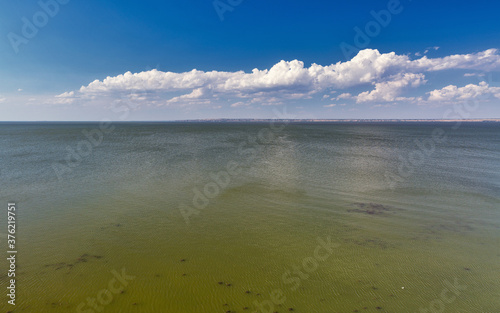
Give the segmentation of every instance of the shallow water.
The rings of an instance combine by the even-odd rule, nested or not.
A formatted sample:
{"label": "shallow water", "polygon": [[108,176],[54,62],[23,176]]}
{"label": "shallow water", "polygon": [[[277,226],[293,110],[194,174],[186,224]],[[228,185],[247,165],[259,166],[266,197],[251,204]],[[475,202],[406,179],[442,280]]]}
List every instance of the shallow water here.
{"label": "shallow water", "polygon": [[[218,123],[119,123],[75,163],[65,164],[70,149],[84,151],[86,138],[82,131],[98,130],[99,125],[88,123],[64,124],[0,123],[1,200],[5,209],[8,201],[15,201],[18,207],[17,304],[14,312],[241,312],[249,311],[340,312],[417,312],[424,309],[442,312],[500,312],[500,125],[491,123],[464,123],[454,130],[452,123],[318,124],[287,124],[280,132],[268,124]],[[6,213],[1,218],[2,247],[5,247]],[[124,269],[129,277],[122,283],[113,278]],[[318,247],[320,239],[336,245],[329,250]],[[431,135],[438,128],[446,138],[438,142]],[[83,303],[98,296],[97,309]],[[12,310],[6,298],[0,305],[1,311]],[[7,285],[6,269],[0,273],[0,284]],[[110,283],[124,292],[111,292]],[[427,143],[422,149],[414,140]],[[0,268],[7,269],[4,257]]]}

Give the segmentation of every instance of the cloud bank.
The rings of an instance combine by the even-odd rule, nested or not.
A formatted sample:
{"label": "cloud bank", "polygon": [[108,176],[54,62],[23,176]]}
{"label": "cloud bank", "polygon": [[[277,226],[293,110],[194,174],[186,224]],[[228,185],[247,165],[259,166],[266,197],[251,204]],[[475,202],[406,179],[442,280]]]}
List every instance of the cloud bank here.
{"label": "cloud bank", "polygon": [[450,85],[438,90],[434,90],[429,93],[429,101],[439,101],[443,102],[448,101],[459,101],[476,99],[480,98],[493,97],[500,99],[500,87],[491,87],[485,82],[481,82],[477,85],[473,84],[469,84],[463,87],[458,87],[454,85]]}
{"label": "cloud bank", "polygon": [[[254,104],[269,105],[281,104],[289,100],[310,99],[318,94],[320,98],[337,90],[341,94],[336,97],[332,96],[332,100],[352,99],[358,103],[383,103],[399,101],[422,102],[443,102],[461,99],[468,99],[488,94],[499,99],[499,88],[483,83],[477,85],[471,84],[461,87],[453,85],[427,92],[422,92],[420,96],[406,97],[405,93],[427,84],[426,73],[450,70],[495,71],[500,70],[500,55],[498,49],[489,49],[478,53],[452,55],[439,58],[429,58],[425,56],[413,60],[407,55],[398,55],[394,52],[382,53],[375,49],[364,49],[349,61],[324,66],[313,63],[308,68],[300,60],[280,61],[269,69],[255,69],[250,72],[201,71],[194,69],[192,71],[179,73],[153,70],[136,73],[129,72],[116,76],[94,81],[78,90],[65,92],[55,98],[54,102],[65,104],[95,100],[101,98],[111,98],[117,101],[134,101],[142,105],[170,106],[213,105],[227,102],[227,107],[243,107]],[[352,88],[365,89],[361,92],[351,92]]]}

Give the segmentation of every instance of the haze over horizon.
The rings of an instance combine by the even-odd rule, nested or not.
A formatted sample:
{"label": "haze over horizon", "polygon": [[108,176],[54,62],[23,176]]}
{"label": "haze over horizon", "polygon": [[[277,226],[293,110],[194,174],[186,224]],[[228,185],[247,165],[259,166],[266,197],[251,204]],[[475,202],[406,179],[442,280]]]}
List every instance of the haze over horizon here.
{"label": "haze over horizon", "polygon": [[65,0],[6,2],[0,16],[3,38],[0,42],[0,121],[83,121],[107,119],[117,121],[154,121],[226,118],[254,119],[277,118],[276,112],[285,110],[296,119],[415,119],[500,118],[500,52],[498,42],[500,27],[496,17],[500,4],[477,0],[473,5],[446,1],[435,7],[435,2],[426,1],[392,0],[375,3],[368,1],[337,3],[288,1],[262,2],[216,0],[199,3],[182,3],[114,1],[101,2],[93,0],[83,3]]}

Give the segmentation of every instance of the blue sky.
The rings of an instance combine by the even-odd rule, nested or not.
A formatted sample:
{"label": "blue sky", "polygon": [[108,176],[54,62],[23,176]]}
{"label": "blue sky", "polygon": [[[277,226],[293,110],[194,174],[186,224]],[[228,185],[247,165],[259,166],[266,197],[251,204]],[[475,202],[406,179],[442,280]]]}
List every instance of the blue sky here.
{"label": "blue sky", "polygon": [[[168,120],[210,118],[274,118],[276,109],[284,107],[297,118],[450,118],[461,117],[500,118],[500,40],[499,3],[491,1],[458,2],[454,1],[292,1],[223,0],[191,1],[110,1],[42,0],[38,1],[4,1],[0,16],[0,120]],[[457,114],[457,106],[467,106],[466,114]],[[342,47],[349,47],[349,53],[344,53]]]}

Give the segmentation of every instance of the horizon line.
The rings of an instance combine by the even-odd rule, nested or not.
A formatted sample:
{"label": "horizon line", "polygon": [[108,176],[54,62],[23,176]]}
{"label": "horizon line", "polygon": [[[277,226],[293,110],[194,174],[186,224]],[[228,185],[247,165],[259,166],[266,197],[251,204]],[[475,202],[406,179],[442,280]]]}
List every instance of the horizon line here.
{"label": "horizon line", "polygon": [[480,118],[458,119],[421,119],[400,119],[396,118],[376,119],[355,118],[337,119],[299,119],[255,118],[208,118],[204,119],[193,119],[171,120],[141,120],[119,121],[87,120],[48,120],[28,121],[30,120],[22,121],[23,120],[15,121],[0,121],[0,123],[98,123],[102,122],[119,123],[153,123],[176,122],[257,122],[278,121],[301,122],[500,122],[500,118]]}

